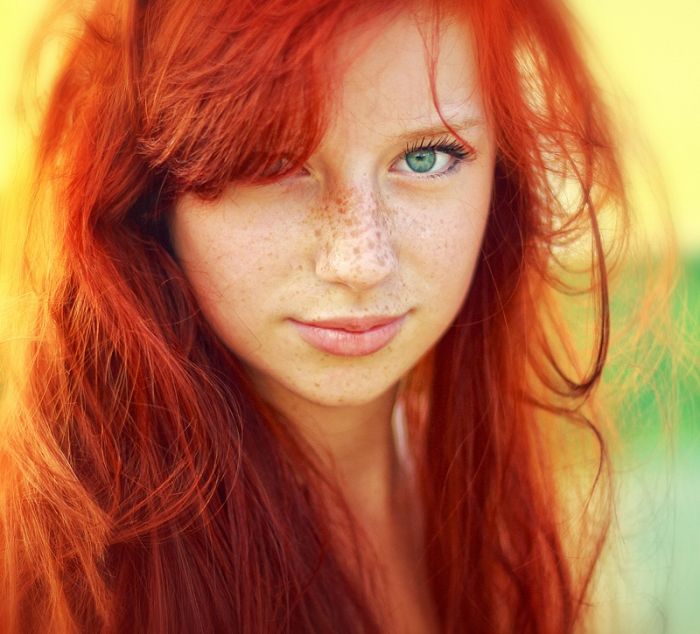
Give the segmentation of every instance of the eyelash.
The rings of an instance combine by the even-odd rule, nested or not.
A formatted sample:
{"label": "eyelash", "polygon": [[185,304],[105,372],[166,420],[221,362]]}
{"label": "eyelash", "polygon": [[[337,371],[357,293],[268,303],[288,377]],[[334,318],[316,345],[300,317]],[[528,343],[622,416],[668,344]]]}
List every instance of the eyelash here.
{"label": "eyelash", "polygon": [[462,143],[450,136],[443,136],[436,140],[431,141],[424,138],[407,146],[405,151],[400,158],[404,161],[408,155],[419,150],[441,152],[449,155],[455,159],[452,165],[444,171],[432,174],[423,175],[422,178],[438,178],[450,173],[455,169],[463,162],[472,160],[476,157],[476,152],[473,148]]}

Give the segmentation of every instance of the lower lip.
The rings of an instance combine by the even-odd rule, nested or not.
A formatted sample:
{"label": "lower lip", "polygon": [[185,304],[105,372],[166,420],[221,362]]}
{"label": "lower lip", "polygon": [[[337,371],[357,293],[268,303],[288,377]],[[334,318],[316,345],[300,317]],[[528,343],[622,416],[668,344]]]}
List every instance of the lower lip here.
{"label": "lower lip", "polygon": [[333,355],[355,357],[369,355],[385,347],[397,334],[401,328],[405,319],[405,315],[388,323],[371,328],[365,331],[355,332],[332,328],[321,327],[297,321],[291,320],[303,340],[319,350]]}

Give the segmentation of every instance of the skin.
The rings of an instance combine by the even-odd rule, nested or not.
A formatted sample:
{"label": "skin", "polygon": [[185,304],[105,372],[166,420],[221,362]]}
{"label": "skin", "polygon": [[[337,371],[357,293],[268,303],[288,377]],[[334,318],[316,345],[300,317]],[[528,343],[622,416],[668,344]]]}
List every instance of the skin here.
{"label": "skin", "polygon": [[[338,62],[352,60],[341,80],[331,123],[319,148],[302,171],[268,185],[235,184],[215,202],[204,202],[189,194],[177,202],[170,225],[174,250],[208,320],[225,343],[244,363],[262,394],[291,419],[326,456],[341,481],[350,504],[382,554],[389,583],[395,590],[389,607],[398,624],[404,613],[406,621],[397,631],[433,631],[434,625],[425,584],[405,582],[420,577],[416,562],[421,537],[414,529],[418,512],[392,438],[391,416],[399,381],[443,335],[465,299],[476,264],[490,204],[495,152],[492,130],[487,125],[477,84],[474,55],[464,27],[446,24],[441,36],[436,85],[442,112],[469,145],[470,157],[460,162],[446,154],[436,154],[438,177],[412,171],[404,156],[408,147],[453,138],[444,128],[433,104],[424,45],[414,17],[406,15],[367,32],[350,34],[337,44]],[[387,346],[367,356],[345,357],[322,352],[302,340],[289,318],[305,321],[376,314],[406,315],[402,328]]]}

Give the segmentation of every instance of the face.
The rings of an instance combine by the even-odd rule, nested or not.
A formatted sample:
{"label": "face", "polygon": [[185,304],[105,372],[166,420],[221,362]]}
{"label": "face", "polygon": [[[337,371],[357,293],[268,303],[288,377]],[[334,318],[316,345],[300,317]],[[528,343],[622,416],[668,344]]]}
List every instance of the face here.
{"label": "face", "polygon": [[245,364],[262,393],[284,410],[285,398],[331,407],[362,405],[387,393],[444,334],[465,299],[475,267],[489,209],[495,153],[492,132],[487,125],[477,85],[474,55],[465,27],[448,24],[441,34],[436,91],[445,119],[459,134],[459,140],[446,129],[434,107],[423,40],[413,18],[406,16],[378,29],[371,39],[349,36],[338,43],[338,60],[353,60],[343,76],[331,123],[322,142],[303,170],[270,185],[235,184],[215,202],[204,202],[189,194],[178,201],[170,221],[173,247],[204,314],[222,340]]}

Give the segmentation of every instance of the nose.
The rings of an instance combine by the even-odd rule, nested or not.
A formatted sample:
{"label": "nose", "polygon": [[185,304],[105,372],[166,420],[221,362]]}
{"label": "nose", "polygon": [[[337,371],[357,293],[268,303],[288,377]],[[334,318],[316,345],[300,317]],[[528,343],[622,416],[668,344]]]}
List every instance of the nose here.
{"label": "nose", "polygon": [[375,195],[350,194],[336,196],[334,200],[328,202],[320,220],[322,227],[317,234],[320,238],[315,267],[317,278],[330,283],[340,284],[357,291],[366,290],[381,284],[396,271],[398,262],[391,235],[390,216]]}

